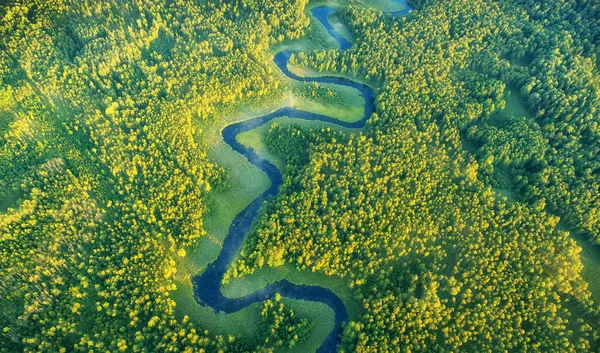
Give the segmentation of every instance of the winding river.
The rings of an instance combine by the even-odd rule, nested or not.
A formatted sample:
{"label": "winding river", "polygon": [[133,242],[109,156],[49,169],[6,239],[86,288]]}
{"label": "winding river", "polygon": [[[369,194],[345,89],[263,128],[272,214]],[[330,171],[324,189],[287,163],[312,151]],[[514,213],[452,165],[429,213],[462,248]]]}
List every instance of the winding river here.
{"label": "winding river", "polygon": [[[294,80],[306,82],[328,83],[352,87],[358,90],[365,101],[363,119],[352,123],[344,122],[322,115],[308,112],[289,107],[283,108],[266,115],[227,126],[222,131],[223,139],[232,149],[246,157],[251,164],[267,174],[271,182],[271,186],[235,217],[222,244],[222,248],[216,260],[208,266],[206,270],[192,279],[196,301],[217,311],[231,313],[238,311],[254,303],[261,302],[277,293],[284,297],[295,299],[324,303],[335,311],[335,321],[334,328],[316,352],[335,352],[339,341],[339,334],[343,323],[348,321],[348,312],[341,299],[330,290],[319,286],[305,285],[297,285],[284,280],[270,284],[252,294],[239,298],[227,298],[221,292],[221,283],[224,275],[240,248],[246,235],[257,216],[262,203],[276,194],[283,180],[280,171],[272,164],[257,155],[255,151],[237,142],[236,136],[240,133],[254,129],[276,118],[283,117],[326,122],[349,128],[362,128],[374,110],[374,91],[368,86],[340,77],[300,77],[290,72],[287,66],[293,51],[281,51],[275,55],[274,62],[285,75]],[[330,25],[327,19],[330,13],[335,12],[334,8],[322,6],[312,9],[312,14],[321,22],[328,32],[340,45],[341,50],[346,50],[352,45]],[[405,0],[396,0],[405,5],[405,9],[391,14],[395,16],[405,16],[410,9]]]}

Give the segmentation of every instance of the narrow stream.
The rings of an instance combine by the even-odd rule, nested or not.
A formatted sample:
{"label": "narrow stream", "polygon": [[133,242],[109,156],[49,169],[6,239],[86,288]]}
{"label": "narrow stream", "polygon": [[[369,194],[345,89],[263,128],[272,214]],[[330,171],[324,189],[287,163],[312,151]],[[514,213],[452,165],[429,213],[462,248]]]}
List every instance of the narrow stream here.
{"label": "narrow stream", "polygon": [[[348,312],[341,299],[330,290],[319,286],[305,285],[297,285],[284,280],[270,284],[252,294],[239,298],[227,298],[221,292],[221,283],[224,275],[241,246],[264,201],[276,195],[282,182],[282,175],[276,167],[256,154],[255,151],[237,142],[236,137],[240,133],[252,130],[276,118],[284,117],[325,122],[348,128],[362,128],[374,110],[374,98],[373,91],[370,87],[345,78],[337,77],[300,77],[291,73],[287,66],[293,51],[282,51],[275,55],[274,62],[285,75],[294,80],[305,82],[328,83],[352,87],[358,90],[365,101],[363,118],[359,121],[350,123],[337,120],[330,117],[287,107],[263,116],[230,125],[223,129],[222,134],[224,140],[232,149],[246,157],[251,164],[267,174],[271,182],[270,188],[257,198],[235,217],[224,240],[220,254],[214,262],[209,265],[205,271],[192,279],[196,301],[217,311],[232,313],[240,310],[254,303],[261,302],[277,294],[287,298],[319,302],[331,307],[335,313],[335,321],[334,328],[316,352],[335,352],[340,341],[339,336],[343,323],[348,321]],[[330,24],[327,19],[333,8],[324,6],[311,9],[312,13],[323,25],[331,36],[339,43],[341,50],[349,49],[352,45],[338,33]],[[391,14],[395,16],[402,16],[408,13],[409,5],[403,0],[397,0],[405,5],[407,9]]]}

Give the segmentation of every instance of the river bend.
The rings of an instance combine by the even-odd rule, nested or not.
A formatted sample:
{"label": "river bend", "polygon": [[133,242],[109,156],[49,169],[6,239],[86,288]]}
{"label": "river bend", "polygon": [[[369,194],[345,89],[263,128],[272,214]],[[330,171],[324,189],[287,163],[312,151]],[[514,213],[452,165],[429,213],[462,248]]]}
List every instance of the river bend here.
{"label": "river bend", "polygon": [[[208,306],[216,311],[231,313],[238,311],[254,303],[261,302],[279,293],[282,297],[323,303],[333,309],[335,316],[334,328],[316,352],[323,353],[335,352],[340,341],[339,336],[343,323],[348,321],[348,312],[341,299],[330,290],[319,286],[307,285],[297,285],[284,280],[270,284],[255,292],[239,298],[227,298],[221,292],[221,283],[224,275],[240,248],[253,222],[258,216],[260,208],[264,201],[276,195],[282,182],[282,175],[276,167],[261,157],[253,150],[239,143],[236,139],[237,134],[252,130],[276,118],[284,117],[325,122],[348,128],[362,128],[374,110],[374,94],[372,88],[342,77],[300,77],[290,72],[288,68],[289,59],[294,52],[288,51],[281,51],[274,56],[274,62],[283,73],[291,79],[304,82],[326,83],[352,87],[358,90],[365,101],[364,113],[360,121],[348,123],[326,116],[289,107],[283,108],[263,116],[226,126],[222,131],[223,140],[235,151],[246,157],[251,164],[267,174],[271,182],[271,186],[235,217],[222,244],[222,248],[216,260],[208,266],[206,270],[192,279],[195,299],[202,305]],[[341,51],[350,48],[351,44],[331,26],[327,18],[335,10],[330,7],[321,6],[312,9],[313,16],[318,19],[332,37],[339,43]],[[411,8],[404,0],[397,0],[405,5],[405,9],[391,14],[395,16],[405,16]]]}

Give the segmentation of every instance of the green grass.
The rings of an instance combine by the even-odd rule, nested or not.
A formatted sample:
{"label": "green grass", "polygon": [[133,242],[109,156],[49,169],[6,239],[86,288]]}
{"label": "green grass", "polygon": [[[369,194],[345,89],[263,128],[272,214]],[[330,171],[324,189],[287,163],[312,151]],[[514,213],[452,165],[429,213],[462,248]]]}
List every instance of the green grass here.
{"label": "green grass", "polygon": [[18,189],[10,189],[3,194],[0,194],[0,212],[6,212],[10,209],[18,209],[20,202],[24,196],[23,190]]}
{"label": "green grass", "polygon": [[[294,83],[291,90],[294,94],[290,99],[290,104],[295,108],[331,117],[346,122],[354,122],[360,120],[364,113],[364,107],[365,101],[358,90],[351,87],[332,84]],[[321,92],[327,90],[332,95],[326,96],[321,94],[313,95],[310,93]]]}
{"label": "green grass", "polygon": [[335,314],[333,310],[325,304],[313,302],[283,298],[284,304],[293,310],[297,316],[308,319],[314,325],[307,334],[305,340],[299,342],[292,348],[281,349],[281,352],[288,353],[298,353],[315,352],[319,347],[334,327],[335,321]]}
{"label": "green grass", "polygon": [[570,231],[571,236],[582,249],[580,256],[581,261],[584,266],[582,273],[583,278],[588,282],[588,287],[592,294],[592,298],[597,305],[600,305],[600,246],[592,244],[589,239],[582,235],[575,232]]}
{"label": "green grass", "polygon": [[505,97],[506,102],[506,106],[503,112],[504,115],[509,116],[524,117],[531,118],[531,116],[524,105],[521,97],[520,96],[519,90],[509,85],[506,89],[507,93]]}
{"label": "green grass", "polygon": [[223,241],[227,234],[227,229],[233,220],[234,217],[270,186],[270,180],[266,175],[249,163],[245,157],[236,152],[223,141],[209,151],[209,156],[225,169],[230,187],[223,191],[210,194],[209,199],[211,209],[206,218],[206,227],[210,235],[214,236],[218,241]]}
{"label": "green grass", "polygon": [[328,17],[328,21],[333,28],[338,33],[345,39],[349,42],[352,43],[356,40],[355,39],[348,29],[348,28],[344,22],[338,17],[337,12],[332,12]]}
{"label": "green grass", "polygon": [[209,193],[208,199],[209,211],[205,217],[205,228],[208,233],[206,237],[202,238],[198,247],[193,251],[188,251],[188,255],[184,260],[184,275],[189,276],[199,272],[216,259],[221,249],[221,245],[227,234],[230,225],[234,217],[270,186],[270,181],[266,175],[252,165],[241,155],[231,149],[223,140],[210,149],[209,155],[212,159],[225,169],[229,182],[229,187],[221,191],[214,190]]}
{"label": "green grass", "polygon": [[10,111],[6,110],[2,110],[1,106],[0,109],[0,141],[3,136],[9,131],[10,127],[10,123],[14,121],[15,119],[15,114]]}
{"label": "green grass", "polygon": [[522,98],[518,89],[515,87],[507,85],[505,89],[504,99],[506,103],[505,109],[493,113],[489,120],[489,124],[494,125],[499,125],[509,117],[513,116],[516,117],[524,117],[528,119],[532,118],[525,106]]}
{"label": "green grass", "polygon": [[266,133],[271,125],[271,123],[267,123],[253,130],[242,133],[237,136],[237,141],[246,146],[251,148],[262,158],[268,161],[275,166],[281,171],[285,171],[285,162],[279,157],[269,151],[264,141],[264,137]]}

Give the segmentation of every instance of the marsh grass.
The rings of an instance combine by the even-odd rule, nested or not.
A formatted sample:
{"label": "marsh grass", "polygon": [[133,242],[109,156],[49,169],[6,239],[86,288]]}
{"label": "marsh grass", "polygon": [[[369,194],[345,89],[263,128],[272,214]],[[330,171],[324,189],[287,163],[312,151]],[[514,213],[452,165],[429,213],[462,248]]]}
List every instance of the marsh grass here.
{"label": "marsh grass", "polygon": [[[210,308],[199,305],[194,299],[191,279],[193,275],[200,273],[217,258],[233,218],[271,185],[268,177],[252,165],[241,155],[232,150],[222,139],[221,132],[224,125],[257,117],[287,106],[332,117],[348,123],[362,119],[364,100],[354,88],[330,84],[323,85],[316,91],[331,90],[327,95],[309,94],[315,90],[312,84],[293,81],[281,74],[287,94],[280,97],[266,97],[264,106],[240,105],[203,127],[202,137],[209,148],[209,156],[224,169],[228,179],[227,187],[221,190],[212,190],[208,196],[209,210],[205,217],[205,227],[207,234],[196,249],[189,250],[178,266],[176,281],[177,289],[171,293],[171,297],[176,303],[175,314],[180,320],[186,315],[201,328],[222,335],[235,335],[248,340],[256,339],[258,332],[261,303],[257,303],[235,313],[230,314],[216,313]],[[264,268],[249,276],[233,279],[222,291],[227,296],[236,297],[256,291],[269,283],[284,279],[296,284],[317,285],[330,289],[342,299],[348,311],[350,320],[357,319],[362,307],[354,300],[346,280],[308,271],[298,271],[290,265],[276,268]],[[315,351],[330,332],[334,324],[334,312],[327,306],[320,303],[284,298],[284,302],[300,316],[309,319],[314,325],[306,340],[297,343],[295,347],[281,350],[290,353]],[[267,131],[273,122],[283,125],[297,124],[305,128],[333,127],[338,130],[347,130],[335,125],[316,121],[306,121],[284,117],[239,135],[238,141],[251,148],[283,171],[284,163],[282,159],[269,152],[264,141]],[[272,49],[273,53],[282,50],[306,51],[338,48],[337,42],[329,35],[324,27],[308,12],[312,23],[305,38],[281,44]],[[336,16],[332,15],[329,20],[333,27],[352,38]],[[332,4],[324,2],[313,2],[311,7]],[[335,1],[333,6],[346,4],[342,1]],[[376,0],[378,5],[389,1]],[[312,76],[320,75],[306,70]]]}
{"label": "marsh grass", "polygon": [[[176,301],[175,315],[178,320],[182,320],[187,315],[190,321],[214,334],[226,336],[233,335],[249,342],[254,342],[259,336],[261,303],[255,303],[237,312],[229,314],[217,313],[211,309],[200,305],[194,300],[192,288],[189,281],[176,281],[177,288],[171,295],[172,299]],[[292,348],[282,348],[277,352],[294,353],[315,352],[334,326],[335,315],[332,309],[325,304],[293,299],[282,298],[283,303],[300,317],[308,319],[313,325],[305,340],[300,341]]]}

